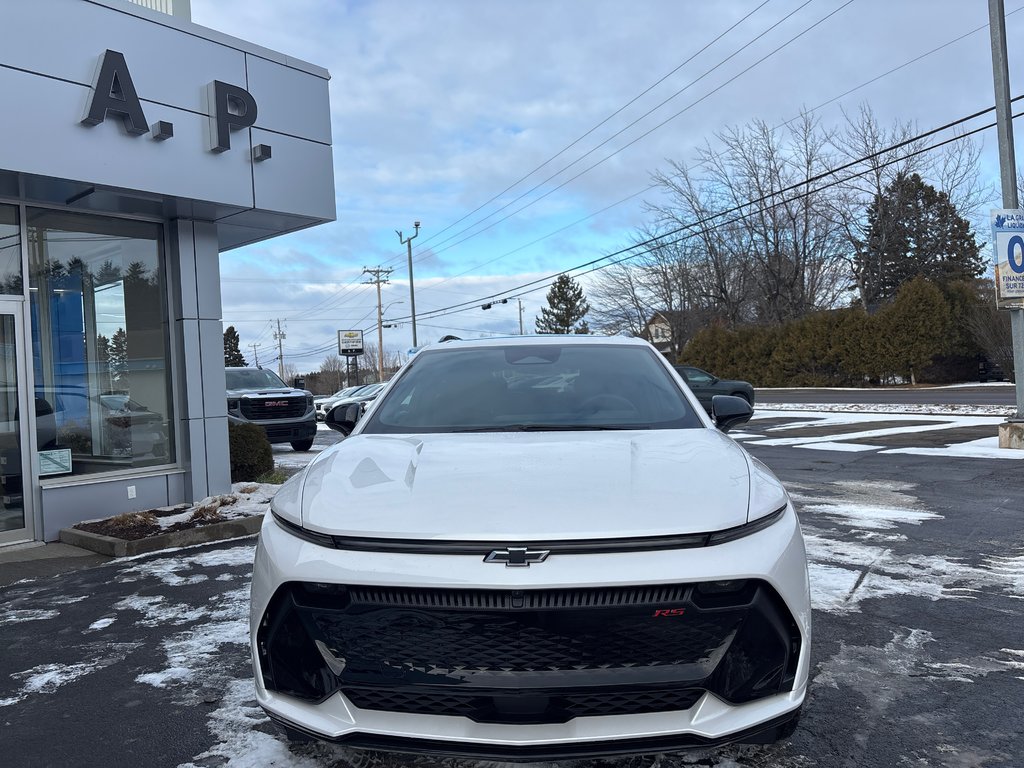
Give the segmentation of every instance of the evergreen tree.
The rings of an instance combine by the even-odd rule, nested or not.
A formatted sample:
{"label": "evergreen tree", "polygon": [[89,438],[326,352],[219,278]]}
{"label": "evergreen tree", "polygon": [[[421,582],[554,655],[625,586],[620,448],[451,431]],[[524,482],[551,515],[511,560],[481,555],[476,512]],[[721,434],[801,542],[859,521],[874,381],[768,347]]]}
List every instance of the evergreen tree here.
{"label": "evergreen tree", "polygon": [[537,333],[546,334],[589,334],[589,328],[584,319],[590,309],[581,287],[568,275],[563,274],[556,279],[546,296],[548,307],[541,310],[542,314],[536,318],[535,325]]}
{"label": "evergreen tree", "polygon": [[900,174],[877,196],[868,210],[868,229],[854,256],[854,271],[864,305],[870,310],[895,298],[901,287],[919,275],[940,286],[959,280],[970,280],[981,275],[984,269],[978,244],[967,220],[961,217],[947,195],[924,182],[918,174],[904,175]]}
{"label": "evergreen tree", "polygon": [[233,325],[228,327],[224,332],[224,351],[225,367],[246,367],[248,363],[240,351],[240,342],[239,335]]}
{"label": "evergreen tree", "polygon": [[115,388],[126,389],[128,385],[127,376],[128,347],[127,336],[124,328],[118,328],[113,335],[107,352],[109,363],[109,368],[112,384]]}

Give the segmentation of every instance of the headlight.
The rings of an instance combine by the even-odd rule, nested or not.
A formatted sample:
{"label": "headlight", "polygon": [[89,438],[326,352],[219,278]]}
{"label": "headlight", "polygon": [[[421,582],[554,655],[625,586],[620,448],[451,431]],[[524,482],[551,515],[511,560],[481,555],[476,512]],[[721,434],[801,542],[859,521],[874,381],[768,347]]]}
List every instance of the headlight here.
{"label": "headlight", "polygon": [[271,512],[274,520],[282,529],[295,536],[309,542],[331,548],[335,548],[335,543],[332,536],[307,530],[303,527],[284,518],[276,512],[272,505]]}
{"label": "headlight", "polygon": [[235,399],[229,398],[227,401],[227,408],[229,412],[234,411],[236,412],[240,410],[240,400],[236,398]]}

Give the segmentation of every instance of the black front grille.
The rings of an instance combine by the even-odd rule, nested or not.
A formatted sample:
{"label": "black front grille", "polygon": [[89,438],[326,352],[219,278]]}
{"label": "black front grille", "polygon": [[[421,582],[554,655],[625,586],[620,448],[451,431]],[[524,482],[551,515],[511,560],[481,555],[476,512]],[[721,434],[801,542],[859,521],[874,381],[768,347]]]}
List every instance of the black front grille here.
{"label": "black front grille", "polygon": [[268,689],[320,701],[340,689],[357,707],[389,711],[460,715],[482,722],[565,722],[575,717],[688,709],[707,690],[737,704],[790,689],[801,642],[796,625],[775,592],[763,582],[749,580],[723,583],[570,590],[446,590],[291,583],[283,586],[273,599],[257,635],[261,666]]}
{"label": "black front grille", "polygon": [[363,687],[345,687],[342,692],[357,707],[363,709],[406,713],[461,716],[483,723],[507,723],[513,721],[523,724],[534,722],[566,722],[576,717],[637,714],[690,709],[705,693],[700,689],[630,689],[593,692],[528,690],[524,693],[504,691],[476,691],[467,693],[412,689],[394,689]]}
{"label": "black front grille", "polygon": [[264,420],[296,418],[304,415],[307,409],[307,398],[303,396],[282,396],[252,398],[243,396],[240,401],[240,409],[243,416],[248,419],[257,421]]}

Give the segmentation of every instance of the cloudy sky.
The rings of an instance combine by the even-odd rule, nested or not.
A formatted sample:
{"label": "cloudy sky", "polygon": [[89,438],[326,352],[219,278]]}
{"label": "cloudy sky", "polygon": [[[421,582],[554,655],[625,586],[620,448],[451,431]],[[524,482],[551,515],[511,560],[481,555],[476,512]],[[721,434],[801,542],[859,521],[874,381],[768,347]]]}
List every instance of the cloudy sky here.
{"label": "cloudy sky", "polygon": [[[423,224],[413,245],[417,314],[468,302],[475,309],[417,322],[420,343],[450,332],[469,337],[519,331],[516,301],[482,312],[485,297],[550,276],[623,247],[644,220],[642,202],[658,200],[649,178],[671,159],[685,162],[718,131],[759,118],[775,126],[810,108],[826,127],[839,126],[843,113],[868,103],[882,122],[909,121],[924,131],[991,105],[994,98],[985,0],[570,0],[192,0],[193,21],[325,67],[330,70],[337,222],[222,255],[224,323],[238,328],[247,358],[257,342],[261,363],[277,355],[272,334],[278,317],[286,333],[285,361],[303,371],[316,369],[335,344],[337,329],[361,328],[376,336],[376,296],[361,269],[378,265],[395,268],[384,290],[385,316],[401,323],[385,332],[385,346],[404,351],[411,345],[406,252],[395,231],[412,234],[414,220]],[[1024,1],[1006,0],[1008,40],[1021,39]],[[544,304],[545,289],[521,293],[527,332]],[[984,166],[997,182],[996,142],[992,131],[984,134]],[[1011,84],[1022,83],[1022,67],[1010,46]]]}

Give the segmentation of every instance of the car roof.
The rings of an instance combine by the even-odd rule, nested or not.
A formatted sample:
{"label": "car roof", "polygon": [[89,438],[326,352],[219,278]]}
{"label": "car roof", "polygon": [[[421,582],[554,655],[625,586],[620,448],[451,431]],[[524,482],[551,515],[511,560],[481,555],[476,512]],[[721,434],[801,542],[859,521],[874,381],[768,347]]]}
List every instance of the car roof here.
{"label": "car roof", "polygon": [[465,340],[457,339],[425,345],[417,350],[418,352],[454,349],[483,348],[518,346],[558,345],[563,346],[567,344],[583,346],[605,346],[610,345],[628,347],[642,346],[647,347],[652,346],[645,340],[637,337],[570,334],[542,334],[521,336],[517,335]]}

